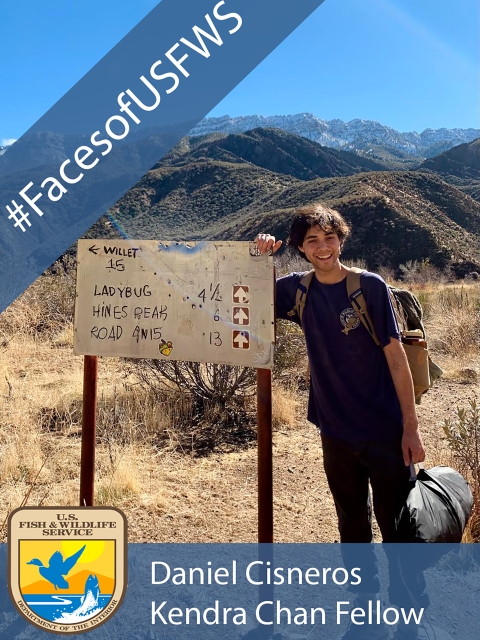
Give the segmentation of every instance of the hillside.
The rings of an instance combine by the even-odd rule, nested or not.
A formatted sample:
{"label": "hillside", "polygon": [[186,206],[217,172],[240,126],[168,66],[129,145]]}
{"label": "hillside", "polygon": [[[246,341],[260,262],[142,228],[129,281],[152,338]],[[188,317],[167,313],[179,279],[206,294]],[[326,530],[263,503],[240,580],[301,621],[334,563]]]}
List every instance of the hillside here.
{"label": "hillside", "polygon": [[131,237],[136,237],[196,239],[208,237],[231,216],[237,217],[243,209],[263,207],[273,196],[293,185],[305,183],[291,177],[267,171],[253,165],[228,163],[202,159],[184,166],[167,166],[152,170],[112,208],[112,212]]}
{"label": "hillside", "polygon": [[420,165],[419,169],[429,170],[447,176],[453,176],[464,179],[480,179],[480,138],[468,143],[459,145],[447,151],[427,160]]}
{"label": "hillside", "polygon": [[446,183],[436,176],[420,172],[372,172],[334,178],[303,180],[266,170],[251,164],[200,159],[186,164],[164,166],[151,171],[115,205],[111,212],[131,237],[186,240],[205,239],[251,239],[259,232],[268,230],[281,237],[286,237],[294,207],[321,200],[340,210],[353,225],[354,234],[345,247],[345,258],[365,258],[371,266],[385,264],[396,266],[407,261],[428,259],[437,266],[444,267],[450,263],[458,276],[480,269],[480,250],[477,243],[480,230],[480,204],[453,186]]}
{"label": "hillside", "polygon": [[427,160],[420,165],[419,170],[438,174],[447,182],[453,184],[474,198],[480,201],[480,137],[471,142],[459,145],[447,151]]}
{"label": "hillside", "polygon": [[186,165],[202,158],[233,163],[249,163],[273,172],[286,174],[304,180],[309,180],[320,177],[333,177],[351,175],[364,171],[376,171],[388,169],[386,165],[347,151],[338,151],[321,145],[306,138],[273,128],[258,128],[241,134],[219,135],[212,134],[193,147],[191,142],[187,152],[182,154],[178,149],[166,156],[157,166],[174,165]]}

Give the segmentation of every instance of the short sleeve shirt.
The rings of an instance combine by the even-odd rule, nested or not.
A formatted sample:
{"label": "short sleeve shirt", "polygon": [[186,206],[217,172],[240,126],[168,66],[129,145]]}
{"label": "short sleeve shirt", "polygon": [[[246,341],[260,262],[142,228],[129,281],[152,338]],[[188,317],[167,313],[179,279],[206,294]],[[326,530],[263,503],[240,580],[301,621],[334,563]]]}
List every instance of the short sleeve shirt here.
{"label": "short sleeve shirt", "polygon": [[[403,429],[400,405],[383,349],[377,345],[363,325],[355,315],[347,294],[346,279],[334,284],[323,284],[314,277],[309,289],[303,314],[303,324],[310,366],[310,391],[308,409],[308,419],[327,435],[352,442],[392,439],[401,435]],[[365,271],[361,276],[361,286],[370,316],[382,348],[390,343],[390,338],[401,339],[387,286],[381,277]],[[294,273],[276,280],[276,317],[293,320],[299,323],[299,317],[286,315],[294,308],[297,287],[303,273]]]}

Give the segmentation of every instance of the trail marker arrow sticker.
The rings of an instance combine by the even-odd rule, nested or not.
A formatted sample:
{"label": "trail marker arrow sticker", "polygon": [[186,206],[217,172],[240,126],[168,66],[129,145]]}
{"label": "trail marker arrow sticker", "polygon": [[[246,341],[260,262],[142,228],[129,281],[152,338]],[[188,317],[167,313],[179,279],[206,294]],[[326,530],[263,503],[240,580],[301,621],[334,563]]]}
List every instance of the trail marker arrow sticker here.
{"label": "trail marker arrow sticker", "polygon": [[249,293],[249,286],[237,285],[233,285],[233,302],[238,303],[245,303],[243,304],[249,303],[250,298]]}
{"label": "trail marker arrow sticker", "polygon": [[233,348],[238,349],[249,349],[250,345],[249,336],[249,332],[245,331],[233,330]]}
{"label": "trail marker arrow sticker", "polygon": [[249,309],[248,307],[233,307],[233,323],[237,325],[250,325]]}

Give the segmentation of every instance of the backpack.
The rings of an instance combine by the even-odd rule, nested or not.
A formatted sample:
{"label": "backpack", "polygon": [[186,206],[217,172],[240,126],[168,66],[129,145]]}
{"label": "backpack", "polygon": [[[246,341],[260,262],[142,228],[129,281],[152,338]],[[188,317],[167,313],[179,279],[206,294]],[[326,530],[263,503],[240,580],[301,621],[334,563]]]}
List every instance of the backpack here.
{"label": "backpack", "polygon": [[[405,351],[412,376],[416,403],[420,405],[421,397],[443,373],[442,369],[430,359],[427,347],[414,344],[409,344],[405,341],[412,342],[412,336],[417,343],[419,337],[426,346],[426,332],[422,321],[423,311],[418,299],[411,291],[395,288],[387,285],[396,317],[402,337],[402,343]],[[348,296],[356,315],[370,334],[376,345],[380,346],[373,323],[369,315],[365,299],[360,284],[360,278],[364,270],[356,268],[349,268],[346,281]],[[303,275],[297,287],[295,305],[286,315],[292,316],[297,315],[302,327],[302,319],[308,291],[315,273],[313,269]]]}

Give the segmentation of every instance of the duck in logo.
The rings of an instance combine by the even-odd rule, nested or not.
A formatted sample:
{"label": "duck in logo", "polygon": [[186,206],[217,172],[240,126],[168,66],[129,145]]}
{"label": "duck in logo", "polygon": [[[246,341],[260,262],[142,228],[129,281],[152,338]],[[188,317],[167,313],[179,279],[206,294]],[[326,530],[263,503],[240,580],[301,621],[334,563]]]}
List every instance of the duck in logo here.
{"label": "duck in logo", "polygon": [[80,633],[91,629],[101,624],[111,617],[122,601],[126,586],[126,523],[124,515],[118,509],[89,507],[83,508],[50,508],[21,508],[12,513],[9,522],[9,590],[14,604],[23,617],[39,628],[58,633]]}

